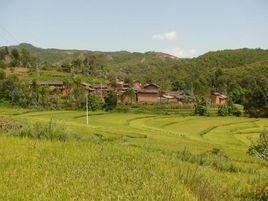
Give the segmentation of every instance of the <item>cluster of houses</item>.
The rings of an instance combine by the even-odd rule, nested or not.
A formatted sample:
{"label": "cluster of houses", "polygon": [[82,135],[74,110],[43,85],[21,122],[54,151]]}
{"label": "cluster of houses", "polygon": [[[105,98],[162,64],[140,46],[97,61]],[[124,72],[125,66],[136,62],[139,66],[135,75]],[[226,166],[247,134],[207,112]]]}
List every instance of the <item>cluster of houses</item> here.
{"label": "cluster of houses", "polygon": [[[167,93],[162,93],[159,86],[157,84],[153,83],[143,85],[138,79],[134,81],[131,86],[123,81],[117,79],[115,84],[99,85],[92,85],[85,82],[81,82],[80,85],[85,91],[85,94],[94,94],[102,97],[104,93],[111,91],[115,91],[119,97],[128,89],[132,89],[135,95],[132,97],[126,99],[122,102],[142,103],[149,102],[147,103],[158,102],[176,102],[182,104],[183,100],[183,95],[176,91],[172,91]],[[68,90],[62,81],[37,81],[35,84],[39,86],[45,86],[49,87],[51,91],[51,95],[55,95],[59,91],[63,97],[68,94]],[[229,97],[219,93],[215,92],[211,94],[211,104],[217,105],[221,105],[226,103]],[[34,84],[30,81],[30,87]],[[117,100],[122,101],[120,98]]]}

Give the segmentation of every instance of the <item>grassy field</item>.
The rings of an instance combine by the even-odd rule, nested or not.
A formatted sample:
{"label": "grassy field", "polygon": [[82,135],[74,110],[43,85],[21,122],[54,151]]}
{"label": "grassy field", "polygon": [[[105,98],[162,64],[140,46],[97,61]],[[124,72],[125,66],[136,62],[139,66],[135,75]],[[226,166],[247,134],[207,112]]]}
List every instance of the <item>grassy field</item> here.
{"label": "grassy field", "polygon": [[116,113],[95,112],[90,114],[89,121],[89,126],[84,125],[86,121],[84,112],[74,111],[60,111],[30,112],[7,108],[0,108],[1,118],[8,117],[20,121],[48,123],[51,119],[67,128],[81,137],[80,140],[68,140],[64,142],[15,137],[2,133],[0,137],[0,200],[216,200],[268,200],[268,164],[260,159],[251,157],[246,154],[247,150],[251,143],[257,139],[260,132],[268,127],[268,119],[254,119],[243,117],[202,117],[152,114]]}

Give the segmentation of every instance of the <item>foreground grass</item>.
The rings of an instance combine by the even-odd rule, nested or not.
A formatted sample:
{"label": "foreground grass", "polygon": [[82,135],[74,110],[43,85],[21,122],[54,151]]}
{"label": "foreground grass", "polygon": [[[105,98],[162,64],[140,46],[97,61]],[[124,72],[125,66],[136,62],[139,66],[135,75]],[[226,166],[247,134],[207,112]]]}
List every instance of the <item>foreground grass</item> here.
{"label": "foreground grass", "polygon": [[188,117],[136,114],[124,114],[99,112],[91,113],[89,126],[84,125],[85,117],[83,112],[64,111],[50,112],[37,112],[17,111],[10,109],[2,109],[0,114],[21,121],[41,122],[46,123],[51,120],[51,116],[86,140],[72,140],[64,142],[11,137],[4,134],[0,135],[0,200],[265,200],[267,195],[268,168],[265,162],[247,155],[246,151],[252,140],[256,138],[259,132],[268,126],[266,119],[254,119],[230,117],[225,118],[217,117]]}

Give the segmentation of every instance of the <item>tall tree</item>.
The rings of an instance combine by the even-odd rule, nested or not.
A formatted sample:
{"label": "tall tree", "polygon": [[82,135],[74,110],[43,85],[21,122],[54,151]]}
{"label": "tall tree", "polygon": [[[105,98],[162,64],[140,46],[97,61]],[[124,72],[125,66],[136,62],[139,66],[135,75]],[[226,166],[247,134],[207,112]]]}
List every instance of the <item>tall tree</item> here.
{"label": "tall tree", "polygon": [[16,66],[20,65],[20,56],[19,51],[15,48],[14,47],[11,51],[11,57],[12,59],[10,65],[12,67],[16,67]]}
{"label": "tall tree", "polygon": [[30,67],[31,57],[31,56],[28,50],[24,48],[21,50],[21,62],[24,68],[25,67]]}
{"label": "tall tree", "polygon": [[252,117],[268,117],[268,78],[265,76],[260,75],[257,77],[251,78],[248,83],[247,91],[245,97],[244,108],[245,112],[249,114]]}

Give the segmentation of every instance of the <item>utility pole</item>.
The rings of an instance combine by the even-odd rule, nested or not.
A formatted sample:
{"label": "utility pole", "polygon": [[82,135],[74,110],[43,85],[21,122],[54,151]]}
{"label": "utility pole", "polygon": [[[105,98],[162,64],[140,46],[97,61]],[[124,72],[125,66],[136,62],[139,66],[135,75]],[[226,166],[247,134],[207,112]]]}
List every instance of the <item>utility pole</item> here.
{"label": "utility pole", "polygon": [[88,107],[88,93],[86,93],[86,123],[88,127],[89,122],[89,118]]}

